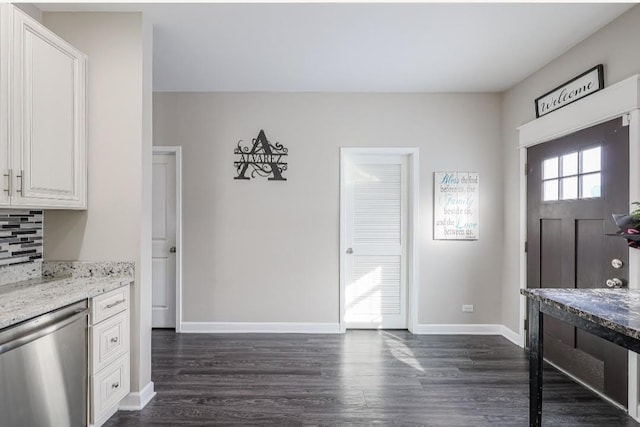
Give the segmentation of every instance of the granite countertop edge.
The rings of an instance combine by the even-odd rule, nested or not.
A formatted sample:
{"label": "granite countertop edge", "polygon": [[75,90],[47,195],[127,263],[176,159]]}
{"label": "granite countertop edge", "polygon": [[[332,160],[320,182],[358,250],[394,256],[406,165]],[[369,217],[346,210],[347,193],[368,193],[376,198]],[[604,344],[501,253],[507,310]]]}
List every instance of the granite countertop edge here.
{"label": "granite countertop edge", "polygon": [[109,277],[73,277],[51,278],[38,278],[14,283],[0,287],[0,330],[49,312],[83,300],[89,299],[133,283],[134,279],[129,276],[122,277],[116,276]]}
{"label": "granite countertop edge", "polygon": [[[640,339],[640,331],[622,324],[593,313],[587,312],[579,308],[570,306],[565,303],[552,299],[548,296],[541,294],[541,292],[555,289],[554,288],[534,289],[524,288],[526,289],[520,289],[520,293],[524,296],[552,306],[562,311],[578,316],[583,319],[590,321],[594,323],[635,339]],[[620,289],[621,292],[628,292],[628,289]]]}

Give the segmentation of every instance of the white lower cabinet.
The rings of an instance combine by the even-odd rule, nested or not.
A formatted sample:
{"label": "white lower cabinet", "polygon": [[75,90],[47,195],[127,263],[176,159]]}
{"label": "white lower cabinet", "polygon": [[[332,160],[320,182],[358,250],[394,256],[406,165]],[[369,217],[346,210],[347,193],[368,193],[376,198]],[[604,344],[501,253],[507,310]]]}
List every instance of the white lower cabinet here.
{"label": "white lower cabinet", "polygon": [[119,402],[130,392],[130,364],[129,345],[130,328],[129,287],[126,286],[91,299],[90,333],[89,366],[90,385],[89,390],[89,423],[93,426],[100,426],[106,422],[111,415],[116,412]]}

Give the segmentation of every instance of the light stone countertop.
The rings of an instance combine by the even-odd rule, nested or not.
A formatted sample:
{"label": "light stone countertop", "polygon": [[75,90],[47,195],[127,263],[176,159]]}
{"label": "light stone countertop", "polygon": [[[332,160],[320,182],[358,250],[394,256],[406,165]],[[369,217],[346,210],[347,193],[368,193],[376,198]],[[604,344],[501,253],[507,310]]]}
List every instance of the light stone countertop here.
{"label": "light stone countertop", "polygon": [[91,277],[41,278],[28,280],[11,284],[0,286],[0,329],[5,328],[79,301],[87,299],[133,283],[133,277]]}

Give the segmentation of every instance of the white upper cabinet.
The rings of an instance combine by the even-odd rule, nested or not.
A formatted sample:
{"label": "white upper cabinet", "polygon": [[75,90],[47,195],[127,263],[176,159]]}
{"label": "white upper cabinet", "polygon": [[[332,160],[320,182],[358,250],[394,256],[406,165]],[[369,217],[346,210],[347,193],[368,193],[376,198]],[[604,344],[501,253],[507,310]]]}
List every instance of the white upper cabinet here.
{"label": "white upper cabinet", "polygon": [[10,49],[8,33],[8,28],[10,28],[10,17],[6,9],[0,6],[0,176],[0,207],[9,205],[10,201],[11,181],[10,175],[9,124],[9,115],[8,111],[9,97],[9,62],[7,53]]}
{"label": "white upper cabinet", "polygon": [[13,6],[7,6],[3,13],[12,15],[10,20],[4,19],[12,28],[8,31],[3,28],[3,38],[10,34],[10,45],[3,56],[3,62],[8,59],[10,71],[8,112],[9,132],[8,140],[9,162],[5,184],[9,184],[10,205],[20,207],[74,209],[86,209],[87,189],[86,142],[86,56],[32,18]]}

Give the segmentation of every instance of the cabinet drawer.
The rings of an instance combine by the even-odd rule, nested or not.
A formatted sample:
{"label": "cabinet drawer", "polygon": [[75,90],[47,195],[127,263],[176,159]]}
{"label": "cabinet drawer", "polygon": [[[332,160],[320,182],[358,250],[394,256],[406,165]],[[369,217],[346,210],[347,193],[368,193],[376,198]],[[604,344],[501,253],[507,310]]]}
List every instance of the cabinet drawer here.
{"label": "cabinet drawer", "polygon": [[91,416],[93,424],[101,419],[109,409],[118,404],[120,400],[128,394],[130,390],[129,377],[130,379],[129,364],[129,352],[124,355],[108,367],[92,377],[91,385],[92,387],[92,406],[93,410]]}
{"label": "cabinet drawer", "polygon": [[92,299],[92,324],[94,325],[112,316],[129,308],[129,286],[125,286],[123,287],[102,295],[96,297]]}
{"label": "cabinet drawer", "polygon": [[97,373],[114,360],[129,350],[129,311],[127,310],[116,315],[96,325],[91,328],[92,352],[91,358],[92,362],[92,372]]}

